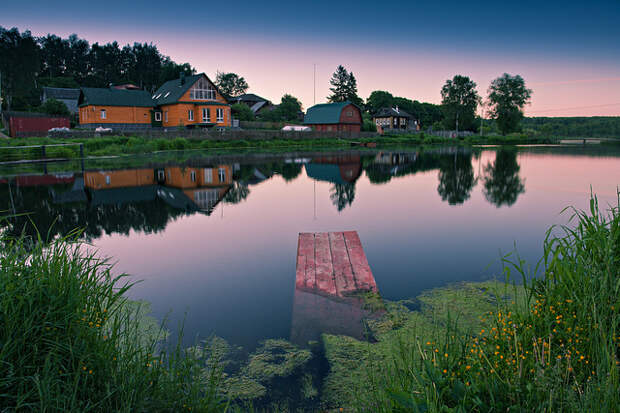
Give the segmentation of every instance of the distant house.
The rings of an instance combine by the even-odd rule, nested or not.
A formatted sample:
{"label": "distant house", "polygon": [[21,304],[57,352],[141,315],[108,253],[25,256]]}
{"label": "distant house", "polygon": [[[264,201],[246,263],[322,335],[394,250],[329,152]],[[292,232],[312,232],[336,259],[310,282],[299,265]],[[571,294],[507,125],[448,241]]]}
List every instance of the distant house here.
{"label": "distant house", "polygon": [[42,103],[50,99],[54,99],[63,102],[67,107],[72,114],[78,114],[78,101],[80,93],[80,89],[67,88],[63,88],[43,87],[43,91],[41,99]]}
{"label": "distant house", "polygon": [[111,86],[107,88],[82,88],[78,102],[80,113],[79,119],[80,125],[91,128],[102,126],[117,129],[163,127],[231,127],[231,114],[230,105],[226,99],[204,73],[187,77],[182,73],[179,78],[164,83],[153,95],[130,84]]}
{"label": "distant house", "polygon": [[184,126],[189,127],[231,127],[231,110],[229,102],[219,91],[210,79],[203,73],[190,76],[181,73],[179,78],[166,82],[158,89],[152,97],[153,102],[156,107],[154,117],[157,126],[170,127]]}
{"label": "distant house", "polygon": [[262,111],[273,110],[274,106],[271,101],[254,94],[245,94],[240,96],[229,99],[232,103],[242,103],[247,105],[252,110],[255,115]]}
{"label": "distant house", "polygon": [[413,116],[402,110],[397,107],[382,108],[375,114],[373,116],[373,120],[377,127],[384,130],[388,129],[415,130],[419,130],[419,125]]}
{"label": "distant house", "polygon": [[1,112],[3,123],[8,130],[10,138],[11,137],[46,136],[49,130],[53,128],[70,128],[70,120],[68,116],[51,115],[43,113],[8,111]]}
{"label": "distant house", "polygon": [[361,131],[362,120],[361,109],[356,105],[348,101],[335,103],[321,104],[313,106],[308,109],[304,119],[304,125],[311,126],[314,130],[321,131],[338,131],[357,132]]}
{"label": "distant house", "polygon": [[154,123],[154,102],[149,93],[143,90],[130,90],[111,88],[82,88],[78,99],[79,113],[79,124],[84,127],[93,128],[99,127],[120,128],[150,128]]}

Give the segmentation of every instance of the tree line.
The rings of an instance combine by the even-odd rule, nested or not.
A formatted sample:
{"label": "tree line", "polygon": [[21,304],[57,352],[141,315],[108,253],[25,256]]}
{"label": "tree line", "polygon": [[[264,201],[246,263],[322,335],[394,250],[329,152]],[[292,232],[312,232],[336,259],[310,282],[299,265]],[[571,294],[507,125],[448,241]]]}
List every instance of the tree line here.
{"label": "tree line", "polygon": [[39,104],[42,86],[75,88],[80,87],[106,87],[111,83],[120,83],[131,82],[144,89],[152,92],[165,82],[178,77],[180,72],[190,75],[195,73],[195,69],[188,63],[178,64],[169,57],[164,55],[151,43],[135,43],[131,45],[120,46],[116,41],[106,44],[90,43],[74,34],[65,39],[53,34],[36,38],[30,31],[19,32],[18,28],[6,29],[0,25],[0,71],[2,86],[3,105],[6,109],[27,110]]}

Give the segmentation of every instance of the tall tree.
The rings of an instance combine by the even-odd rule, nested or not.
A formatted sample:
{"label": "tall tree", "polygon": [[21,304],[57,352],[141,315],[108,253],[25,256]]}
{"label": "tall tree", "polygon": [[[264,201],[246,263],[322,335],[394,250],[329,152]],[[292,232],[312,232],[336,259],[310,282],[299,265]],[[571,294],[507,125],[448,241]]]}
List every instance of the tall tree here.
{"label": "tall tree", "polygon": [[331,88],[330,87],[331,95],[327,97],[330,102],[341,102],[348,101],[361,106],[363,103],[362,99],[358,96],[357,85],[353,72],[349,73],[342,65],[339,65],[330,80]]}
{"label": "tall tree", "polygon": [[17,28],[7,30],[0,26],[0,73],[2,84],[2,94],[8,110],[10,110],[16,98],[26,99],[35,87],[36,76],[40,67],[40,50],[35,38],[32,35],[30,31],[24,31],[21,35]]}
{"label": "tall tree", "polygon": [[292,121],[297,120],[302,109],[301,102],[295,97],[289,94],[284,94],[281,99],[281,102],[277,110],[279,110],[282,118],[286,121]]}
{"label": "tall tree", "polygon": [[471,162],[471,154],[465,155],[459,154],[457,150],[452,158],[447,156],[441,160],[439,171],[439,180],[438,191],[443,201],[447,201],[451,205],[456,205],[461,204],[470,198],[471,192],[477,181],[474,177],[473,168]]}
{"label": "tall tree", "polygon": [[530,101],[532,90],[526,88],[524,79],[519,75],[513,76],[505,72],[501,77],[496,78],[491,84],[488,91],[488,99],[491,109],[490,114],[495,119],[500,132],[504,135],[511,132],[518,131],[520,123],[523,118],[523,107]]}
{"label": "tall tree", "polygon": [[227,97],[236,97],[241,95],[245,93],[249,87],[247,83],[243,77],[241,77],[234,73],[226,73],[218,71],[216,77],[215,83],[218,87],[219,91]]}
{"label": "tall tree", "polygon": [[394,96],[390,93],[386,91],[377,90],[372,92],[366,101],[366,108],[372,115],[382,108],[387,107],[392,107],[393,105]]}
{"label": "tall tree", "polygon": [[472,81],[468,76],[456,75],[452,79],[447,80],[441,90],[442,102],[442,109],[444,113],[444,126],[449,129],[464,130],[472,130],[474,126],[475,115],[477,107],[481,99],[476,90],[476,83]]}
{"label": "tall tree", "polygon": [[338,213],[344,209],[348,206],[352,205],[355,197],[355,184],[349,183],[345,183],[341,184],[333,184],[330,190],[330,198],[333,205],[337,207]]}

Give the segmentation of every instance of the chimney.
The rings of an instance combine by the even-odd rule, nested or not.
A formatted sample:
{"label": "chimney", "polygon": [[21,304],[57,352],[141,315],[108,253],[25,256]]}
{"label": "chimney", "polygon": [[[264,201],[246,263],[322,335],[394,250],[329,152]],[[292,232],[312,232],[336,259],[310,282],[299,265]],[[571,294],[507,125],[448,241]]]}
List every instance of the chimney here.
{"label": "chimney", "polygon": [[184,85],[185,81],[185,74],[184,72],[180,72],[180,84],[183,85]]}

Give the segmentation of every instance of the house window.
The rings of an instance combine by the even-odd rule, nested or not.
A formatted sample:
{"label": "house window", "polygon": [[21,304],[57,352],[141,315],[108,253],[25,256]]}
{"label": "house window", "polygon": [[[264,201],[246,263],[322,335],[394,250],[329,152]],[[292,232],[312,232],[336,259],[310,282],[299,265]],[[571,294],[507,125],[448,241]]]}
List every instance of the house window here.
{"label": "house window", "polygon": [[161,169],[157,172],[158,181],[164,181],[165,179],[165,171]]}
{"label": "house window", "polygon": [[217,108],[216,111],[217,122],[223,122],[224,120],[224,112],[223,108]]}
{"label": "house window", "polygon": [[108,175],[105,176],[105,181],[107,185],[110,185],[111,183],[111,177]]}
{"label": "house window", "polygon": [[216,100],[216,95],[215,88],[204,78],[199,79],[192,88],[190,92],[190,98],[196,100]]}
{"label": "house window", "polygon": [[210,109],[208,108],[203,108],[202,111],[202,118],[203,122],[210,122]]}
{"label": "house window", "polygon": [[161,112],[155,112],[155,121],[160,122],[162,119]]}
{"label": "house window", "polygon": [[107,119],[107,114],[105,109],[102,109],[100,112],[101,119]]}
{"label": "house window", "polygon": [[212,183],[213,181],[213,173],[212,168],[204,168],[204,179],[205,183]]}
{"label": "house window", "polygon": [[196,172],[192,170],[190,174],[190,177],[192,182],[196,182]]}
{"label": "house window", "polygon": [[165,122],[168,122],[168,113],[167,109],[164,113],[164,116]]}
{"label": "house window", "polygon": [[190,121],[194,121],[194,111],[190,109],[189,111],[188,109],[188,120]]}
{"label": "house window", "polygon": [[352,111],[348,111],[347,114],[348,117],[352,117],[353,116],[353,112]]}
{"label": "house window", "polygon": [[218,172],[219,182],[221,183],[226,181],[226,172],[225,168],[219,168]]}

